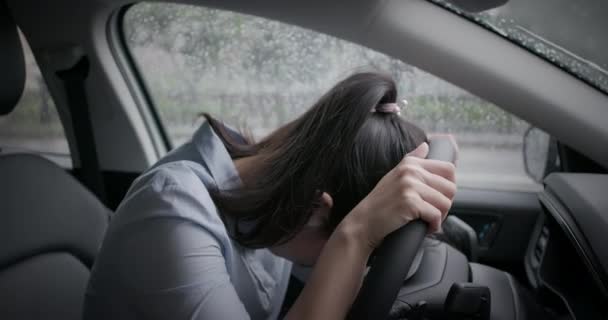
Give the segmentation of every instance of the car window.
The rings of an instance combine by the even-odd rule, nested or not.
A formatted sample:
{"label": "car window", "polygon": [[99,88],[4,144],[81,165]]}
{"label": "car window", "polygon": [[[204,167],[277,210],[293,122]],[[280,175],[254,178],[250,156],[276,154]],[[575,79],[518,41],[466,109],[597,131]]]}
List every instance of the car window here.
{"label": "car window", "polygon": [[0,116],[0,154],[15,153],[36,153],[52,161],[65,168],[72,168],[72,163],[67,140],[57,110],[26,39],[20,34],[21,41],[23,46],[26,68],[26,81],[23,93],[14,110],[6,116]]}
{"label": "car window", "polygon": [[417,68],[365,47],[313,31],[267,19],[226,11],[186,5],[159,3],[139,3],[127,10],[122,24],[125,42],[174,146],[187,141],[200,122],[200,113],[208,112],[235,127],[248,129],[257,139],[301,114],[335,83],[353,72],[375,70],[391,74],[398,83],[401,98],[410,102],[401,114],[430,133],[450,133],[456,136],[461,150],[458,168],[458,183],[464,187],[516,190],[538,190],[539,186],[528,177],[524,169],[522,150],[523,135],[529,124],[484,100]]}

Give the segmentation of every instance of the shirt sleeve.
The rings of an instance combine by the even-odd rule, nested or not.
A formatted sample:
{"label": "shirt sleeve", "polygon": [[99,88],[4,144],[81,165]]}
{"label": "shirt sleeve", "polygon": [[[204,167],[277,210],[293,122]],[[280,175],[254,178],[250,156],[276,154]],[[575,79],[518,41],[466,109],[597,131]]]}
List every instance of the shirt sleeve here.
{"label": "shirt sleeve", "polygon": [[128,292],[132,310],[140,319],[246,319],[250,318],[231,281],[220,244],[203,226],[184,217],[197,210],[206,210],[206,206],[196,195],[191,186],[169,184],[160,188],[149,185],[137,191],[122,210],[151,210],[146,216],[153,218],[137,220],[121,229],[117,235],[120,253],[115,257],[121,281]]}

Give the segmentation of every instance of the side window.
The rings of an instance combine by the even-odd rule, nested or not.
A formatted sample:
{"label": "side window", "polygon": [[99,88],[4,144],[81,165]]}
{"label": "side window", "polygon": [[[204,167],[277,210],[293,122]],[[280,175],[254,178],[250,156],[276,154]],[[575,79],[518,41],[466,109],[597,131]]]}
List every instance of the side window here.
{"label": "side window", "polygon": [[338,81],[354,72],[368,70],[376,70],[390,73],[398,83],[401,99],[407,99],[410,104],[401,114],[430,133],[450,133],[456,136],[461,150],[458,168],[458,183],[464,187],[516,190],[538,190],[539,185],[528,177],[524,168],[522,152],[522,140],[528,124],[492,104],[417,68],[367,48],[317,32],[270,20],[231,12],[193,6],[161,3],[140,3],[130,8],[124,17],[122,26],[127,47],[132,56],[174,145],[179,145],[188,139],[199,124],[201,112],[207,112],[238,128],[246,128],[259,138],[301,114],[325,91]]}
{"label": "side window", "polygon": [[26,39],[21,34],[21,42],[23,47],[26,66],[26,81],[23,93],[18,103],[13,111],[7,115],[0,117],[0,154],[15,153],[36,153],[52,161],[65,168],[72,168],[72,163],[67,140],[53,100],[50,95],[47,87]]}

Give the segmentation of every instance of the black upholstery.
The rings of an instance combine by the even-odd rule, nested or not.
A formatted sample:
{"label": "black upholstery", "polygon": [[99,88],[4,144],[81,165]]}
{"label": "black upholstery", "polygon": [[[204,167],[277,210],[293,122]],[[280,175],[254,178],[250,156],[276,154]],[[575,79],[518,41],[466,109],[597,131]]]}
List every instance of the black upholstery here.
{"label": "black upholstery", "polygon": [[[0,155],[0,319],[81,319],[84,294],[93,262],[108,224],[109,211],[97,198],[70,175],[51,162],[35,155],[23,154]],[[4,1],[0,0],[0,116],[11,113],[20,98],[25,84],[25,69],[23,53],[17,29]]]}
{"label": "black upholstery", "polygon": [[22,154],[0,155],[0,214],[2,218],[0,225],[0,319],[79,319],[81,315],[84,292],[93,261],[101,243],[108,221],[109,211],[97,198],[66,172],[51,162],[35,155]]}
{"label": "black upholstery", "polygon": [[0,68],[1,72],[0,79],[0,116],[5,115],[11,112],[19,100],[23,91],[25,82],[25,65],[23,51],[16,26],[4,1],[0,1]]}

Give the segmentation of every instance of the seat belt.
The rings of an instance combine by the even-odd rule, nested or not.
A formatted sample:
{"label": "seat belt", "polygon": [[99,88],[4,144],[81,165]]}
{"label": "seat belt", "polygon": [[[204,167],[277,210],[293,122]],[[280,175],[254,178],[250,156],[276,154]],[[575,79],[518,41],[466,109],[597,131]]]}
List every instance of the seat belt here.
{"label": "seat belt", "polygon": [[56,72],[57,77],[62,80],[66,94],[76,145],[78,152],[83,183],[104,203],[106,199],[102,173],[99,164],[87,97],[85,86],[85,82],[88,75],[90,65],[87,57],[83,56],[74,66],[69,69],[63,70]]}

